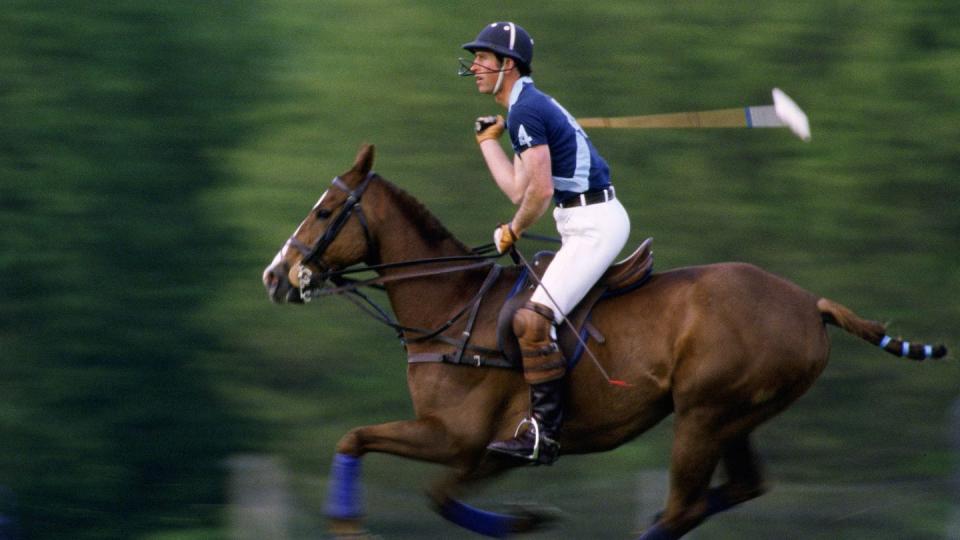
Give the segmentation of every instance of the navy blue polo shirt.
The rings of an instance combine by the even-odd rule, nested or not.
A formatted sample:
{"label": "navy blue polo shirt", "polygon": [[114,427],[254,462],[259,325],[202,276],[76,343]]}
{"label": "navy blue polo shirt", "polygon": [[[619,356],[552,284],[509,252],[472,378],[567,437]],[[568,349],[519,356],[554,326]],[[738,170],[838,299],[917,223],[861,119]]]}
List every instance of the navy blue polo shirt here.
{"label": "navy blue polo shirt", "polygon": [[575,195],[591,190],[600,190],[610,186],[609,167],[593,146],[588,137],[573,117],[554,99],[538,90],[530,77],[521,77],[513,87],[509,98],[507,126],[515,153],[522,156],[522,152],[533,146],[547,144],[550,150],[555,202],[560,202]]}

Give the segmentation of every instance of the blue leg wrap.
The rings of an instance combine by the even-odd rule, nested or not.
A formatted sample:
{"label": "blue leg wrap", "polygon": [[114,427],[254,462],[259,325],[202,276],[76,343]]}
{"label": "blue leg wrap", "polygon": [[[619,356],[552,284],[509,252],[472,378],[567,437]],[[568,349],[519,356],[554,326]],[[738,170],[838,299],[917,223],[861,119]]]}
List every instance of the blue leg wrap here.
{"label": "blue leg wrap", "polygon": [[677,537],[659,525],[655,524],[648,529],[640,536],[638,540],[676,540]]}
{"label": "blue leg wrap", "polygon": [[326,517],[338,519],[356,519],[363,515],[361,486],[359,480],[361,469],[361,459],[343,454],[337,453],[334,457],[330,475],[325,511]]}
{"label": "blue leg wrap", "polygon": [[482,535],[497,538],[503,538],[508,536],[516,529],[515,525],[519,518],[513,516],[485,511],[473,507],[453,499],[448,499],[438,508],[442,517],[462,527]]}

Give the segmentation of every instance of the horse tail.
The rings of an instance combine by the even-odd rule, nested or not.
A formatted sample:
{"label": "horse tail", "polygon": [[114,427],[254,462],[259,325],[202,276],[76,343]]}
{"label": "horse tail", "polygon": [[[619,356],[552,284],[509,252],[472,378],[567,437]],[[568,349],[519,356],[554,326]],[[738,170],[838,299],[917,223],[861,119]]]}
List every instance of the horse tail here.
{"label": "horse tail", "polygon": [[822,297],[817,303],[817,307],[824,322],[836,326],[881,348],[887,352],[894,355],[920,361],[930,358],[936,359],[946,356],[947,348],[941,344],[935,345],[912,343],[901,338],[894,338],[886,334],[886,324],[861,318],[848,308],[836,302]]}

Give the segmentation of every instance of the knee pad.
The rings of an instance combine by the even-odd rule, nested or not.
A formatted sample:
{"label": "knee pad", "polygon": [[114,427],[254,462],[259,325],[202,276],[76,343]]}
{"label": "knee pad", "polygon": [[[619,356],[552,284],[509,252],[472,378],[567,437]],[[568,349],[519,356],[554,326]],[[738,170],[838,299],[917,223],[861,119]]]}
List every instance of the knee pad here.
{"label": "knee pad", "polygon": [[514,332],[518,339],[523,358],[524,376],[529,384],[538,384],[558,379],[564,376],[566,369],[566,362],[558,348],[553,333],[553,311],[548,307],[533,302],[529,302],[515,312],[512,320]]}
{"label": "knee pad", "polygon": [[553,311],[549,307],[533,302],[528,302],[513,314],[512,323],[514,332],[523,347],[525,341],[538,344],[551,340],[553,317]]}

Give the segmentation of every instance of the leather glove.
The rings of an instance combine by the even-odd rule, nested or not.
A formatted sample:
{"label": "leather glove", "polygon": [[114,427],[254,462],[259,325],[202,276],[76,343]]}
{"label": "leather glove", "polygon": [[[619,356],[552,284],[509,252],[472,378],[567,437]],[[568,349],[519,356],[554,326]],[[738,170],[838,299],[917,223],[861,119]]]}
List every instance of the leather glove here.
{"label": "leather glove", "polygon": [[512,229],[509,224],[500,224],[495,230],[493,235],[494,243],[498,253],[502,254],[511,248],[518,239],[519,237]]}
{"label": "leather glove", "polygon": [[479,144],[486,140],[497,140],[503,133],[505,126],[505,122],[502,115],[488,116],[478,117],[475,122],[475,132],[477,143]]}

